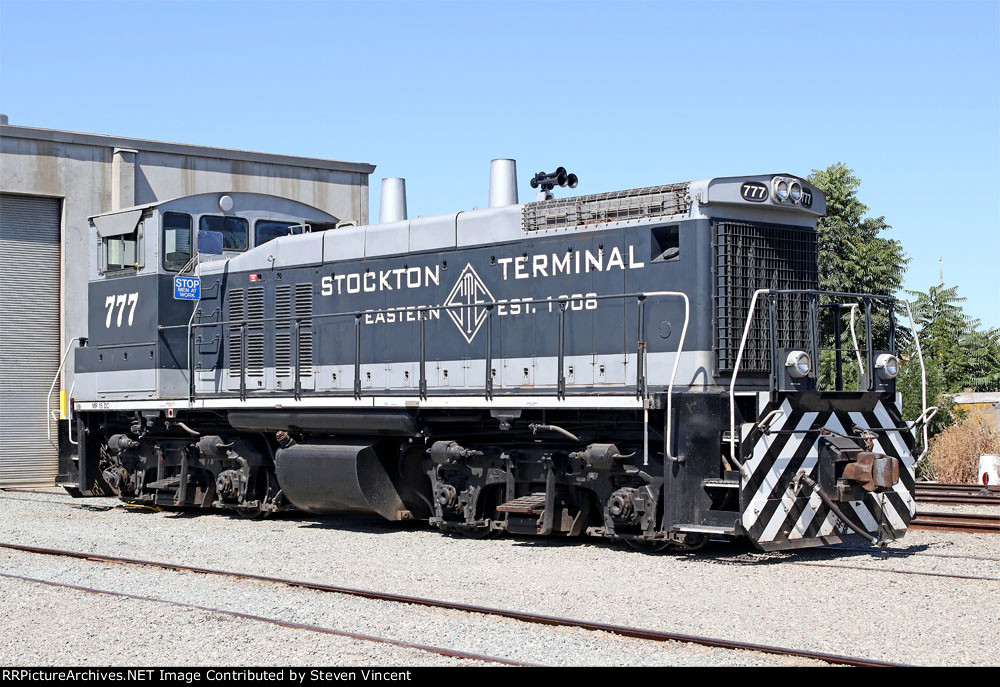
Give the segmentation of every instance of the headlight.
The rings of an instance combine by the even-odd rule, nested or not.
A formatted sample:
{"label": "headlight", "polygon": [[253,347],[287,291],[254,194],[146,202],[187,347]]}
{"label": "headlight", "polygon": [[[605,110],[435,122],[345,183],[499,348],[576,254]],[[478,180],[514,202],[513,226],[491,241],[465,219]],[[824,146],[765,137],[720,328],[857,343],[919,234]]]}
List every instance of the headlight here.
{"label": "headlight", "polygon": [[810,357],[804,351],[793,351],[788,354],[785,365],[790,376],[794,378],[800,379],[805,377],[810,373],[811,365]]}
{"label": "headlight", "polygon": [[880,354],[876,360],[875,368],[880,378],[887,381],[897,377],[899,366],[898,359],[893,354]]}
{"label": "headlight", "polygon": [[775,188],[775,193],[779,200],[784,201],[788,196],[789,192],[789,188],[787,182],[783,181],[779,181]]}
{"label": "headlight", "polygon": [[800,199],[802,195],[802,188],[800,184],[796,182],[792,182],[790,189],[789,194],[792,200],[797,203]]}

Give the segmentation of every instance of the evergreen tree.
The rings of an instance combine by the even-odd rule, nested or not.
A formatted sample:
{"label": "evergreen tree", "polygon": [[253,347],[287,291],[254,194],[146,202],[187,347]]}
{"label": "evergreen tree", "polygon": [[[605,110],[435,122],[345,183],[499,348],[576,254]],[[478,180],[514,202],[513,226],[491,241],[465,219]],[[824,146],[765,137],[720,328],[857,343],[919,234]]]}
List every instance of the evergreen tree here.
{"label": "evergreen tree", "polygon": [[818,220],[819,286],[823,290],[892,295],[901,289],[908,260],[899,241],[881,236],[892,227],[882,217],[866,217],[869,208],[858,200],[857,195],[861,182],[847,166],[839,162],[823,170],[814,170],[808,180],[826,195],[826,216]]}
{"label": "evergreen tree", "polygon": [[[853,170],[839,162],[823,170],[814,170],[808,180],[826,195],[826,216],[819,219],[817,228],[819,285],[821,290],[892,296],[901,289],[908,260],[900,242],[882,235],[892,228],[883,217],[866,217],[869,208],[856,197],[861,184]],[[872,325],[873,347],[879,350],[888,348],[889,319],[886,306],[879,301],[872,301]],[[853,350],[843,350],[844,389],[854,389],[857,383],[856,355]],[[834,353],[826,352],[821,355],[821,388],[833,389],[835,367],[832,362]],[[831,348],[835,345],[833,319],[836,309],[824,307],[822,348]],[[841,312],[841,339],[839,348],[853,349],[849,326],[850,311],[845,307]],[[863,305],[859,299],[855,328],[860,347],[865,341]],[[907,340],[905,330],[897,325],[896,337],[903,342]],[[823,298],[824,303],[851,301],[843,298]]]}
{"label": "evergreen tree", "polygon": [[957,393],[969,388],[975,391],[992,391],[1000,389],[1000,330],[994,329],[980,330],[980,321],[965,314],[961,306],[966,298],[958,296],[958,286],[946,287],[942,284],[928,288],[928,292],[912,291],[907,292],[913,299],[912,309],[925,360],[932,360],[940,370],[945,393]]}

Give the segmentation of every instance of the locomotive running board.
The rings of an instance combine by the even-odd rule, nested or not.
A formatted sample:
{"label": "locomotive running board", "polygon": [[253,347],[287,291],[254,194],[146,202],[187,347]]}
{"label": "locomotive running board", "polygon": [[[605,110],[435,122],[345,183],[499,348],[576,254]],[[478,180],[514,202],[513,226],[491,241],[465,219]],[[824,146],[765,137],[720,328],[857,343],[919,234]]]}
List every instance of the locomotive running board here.
{"label": "locomotive running board", "polygon": [[505,408],[632,409],[641,410],[646,404],[633,393],[617,395],[602,395],[596,394],[568,395],[561,399],[554,395],[495,395],[490,401],[480,396],[431,396],[423,401],[417,396],[373,396],[356,399],[352,397],[304,397],[298,400],[291,396],[258,398],[251,397],[242,402],[236,397],[197,399],[190,403],[186,400],[144,400],[76,401],[75,406],[76,411],[132,410],[187,410],[265,408],[269,409],[294,408],[417,408],[428,409],[469,408]]}

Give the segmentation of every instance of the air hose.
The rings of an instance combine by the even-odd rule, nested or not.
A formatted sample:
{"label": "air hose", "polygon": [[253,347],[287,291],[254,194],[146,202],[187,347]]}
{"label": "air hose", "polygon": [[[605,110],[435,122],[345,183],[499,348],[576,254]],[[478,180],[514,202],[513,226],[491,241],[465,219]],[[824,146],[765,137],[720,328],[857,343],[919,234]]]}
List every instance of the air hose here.
{"label": "air hose", "polygon": [[568,431],[556,425],[540,424],[529,424],[529,428],[533,434],[536,434],[540,431],[547,431],[561,434],[576,443],[581,444],[583,443],[580,438]]}
{"label": "air hose", "polygon": [[843,523],[857,534],[867,540],[871,543],[880,546],[885,546],[886,542],[875,537],[867,532],[847,518],[846,516],[820,488],[818,484],[804,472],[799,472],[794,479],[798,483],[804,483],[812,488],[813,490],[830,509]]}

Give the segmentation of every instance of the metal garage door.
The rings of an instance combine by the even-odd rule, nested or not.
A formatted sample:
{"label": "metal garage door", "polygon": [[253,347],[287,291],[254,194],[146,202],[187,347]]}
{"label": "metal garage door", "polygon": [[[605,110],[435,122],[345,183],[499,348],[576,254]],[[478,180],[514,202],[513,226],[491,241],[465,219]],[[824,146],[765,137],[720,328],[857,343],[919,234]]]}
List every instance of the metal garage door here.
{"label": "metal garage door", "polygon": [[[61,201],[56,199],[0,194],[0,486],[52,486],[57,474],[57,448],[47,441],[46,396],[59,364],[60,250]],[[56,421],[48,420],[54,441],[56,441]],[[58,393],[53,393],[53,408],[58,409]]]}

